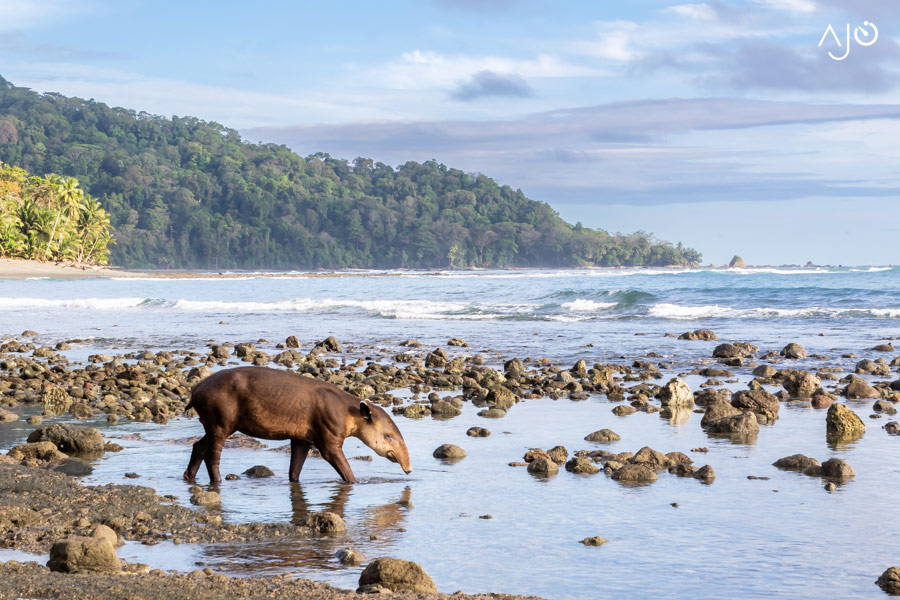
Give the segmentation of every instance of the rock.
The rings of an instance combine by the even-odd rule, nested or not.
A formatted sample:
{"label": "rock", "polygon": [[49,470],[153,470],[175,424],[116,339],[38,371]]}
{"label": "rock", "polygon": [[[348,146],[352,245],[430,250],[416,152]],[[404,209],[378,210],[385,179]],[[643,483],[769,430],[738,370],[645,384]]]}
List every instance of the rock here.
{"label": "rock", "polygon": [[731,260],[729,264],[729,268],[746,268],[746,264],[743,259],[739,255],[735,255]]}
{"label": "rock", "polygon": [[835,483],[831,482],[827,482],[824,487],[825,490],[829,492],[833,492],[837,489]]}
{"label": "rock", "polygon": [[826,395],[822,394],[817,394],[812,397],[811,402],[811,406],[816,409],[825,409],[830,407],[834,404],[834,400],[830,397]]}
{"label": "rock", "polygon": [[895,435],[900,434],[900,423],[895,421],[891,421],[882,426],[889,435]]}
{"label": "rock", "polygon": [[774,423],[777,419],[780,404],[776,397],[762,389],[755,390],[742,390],[734,393],[732,397],[731,404],[736,408],[750,411],[756,413],[759,423],[764,424],[769,424]]}
{"label": "rock", "polygon": [[342,565],[349,566],[356,566],[360,565],[367,560],[367,557],[358,551],[352,548],[342,548],[336,552],[334,556]]}
{"label": "rock", "polygon": [[605,428],[591,433],[585,436],[584,440],[599,443],[608,443],[618,441],[622,438],[610,429]]}
{"label": "rock", "polygon": [[819,466],[812,466],[803,471],[805,475],[824,477],[844,482],[854,477],[855,473],[851,467],[843,459],[833,458],[826,461]]}
{"label": "rock", "polygon": [[190,499],[190,502],[195,505],[202,506],[213,506],[221,504],[221,498],[219,493],[214,491],[205,491],[201,490],[193,493]]}
{"label": "rock", "polygon": [[880,398],[881,394],[873,387],[863,380],[855,377],[840,393],[849,399],[859,399]]}
{"label": "rock", "polygon": [[717,335],[713,331],[706,329],[700,329],[692,331],[686,332],[677,337],[680,340],[691,340],[689,341],[702,340],[715,341],[719,339]]}
{"label": "rock", "polygon": [[525,370],[523,362],[518,358],[514,358],[504,362],[504,368],[507,378],[518,379],[524,374]]}
{"label": "rock", "polygon": [[38,337],[39,335],[36,331],[30,330],[26,330],[21,333],[21,337]]}
{"label": "rock", "polygon": [[743,349],[733,344],[728,343],[724,343],[717,346],[713,351],[712,357],[717,358],[743,358],[746,354]]}
{"label": "rock", "polygon": [[438,348],[426,355],[425,364],[428,367],[442,367],[449,361],[449,357],[443,349]]}
{"label": "rock", "polygon": [[637,409],[629,405],[619,405],[612,409],[613,414],[617,416],[622,417],[630,415],[637,412]]}
{"label": "rock", "polygon": [[89,475],[93,472],[93,468],[88,462],[78,458],[72,457],[68,457],[52,468],[55,471],[60,472],[73,477],[85,476]]}
{"label": "rock", "polygon": [[676,408],[692,408],[694,405],[694,396],[687,383],[678,377],[672,379],[659,391],[658,396],[663,407]]}
{"label": "rock", "polygon": [[711,388],[707,388],[696,393],[694,399],[696,405],[703,406],[709,406],[717,402],[722,401],[730,406],[730,401],[733,393],[729,390],[724,388],[715,389]]}
{"label": "rock", "polygon": [[786,358],[793,359],[803,359],[807,358],[807,351],[800,345],[796,343],[789,343],[781,350],[780,355]]}
{"label": "rock", "polygon": [[26,440],[31,443],[45,441],[53,442],[60,451],[70,454],[95,453],[102,453],[104,449],[104,444],[99,431],[94,428],[63,424],[51,424],[32,431]]}
{"label": "rock", "polygon": [[829,478],[845,481],[855,476],[855,473],[851,467],[842,459],[836,458],[832,458],[822,463],[821,468],[823,476]]}
{"label": "rock", "polygon": [[231,357],[231,352],[228,346],[222,345],[211,345],[211,353],[212,357],[218,360],[226,360]]}
{"label": "rock", "polygon": [[467,342],[459,338],[449,338],[447,344],[448,346],[461,347],[468,347],[469,345]]}
{"label": "rock", "polygon": [[565,464],[568,456],[568,452],[566,448],[562,446],[556,446],[547,451],[547,454],[550,458],[552,460],[559,465]]}
{"label": "rock", "polygon": [[657,481],[658,477],[654,471],[642,464],[626,464],[611,474],[611,478],[617,481],[629,483],[648,483]]}
{"label": "rock", "polygon": [[599,546],[607,542],[607,540],[599,536],[595,536],[593,537],[589,537],[579,541],[586,546]]}
{"label": "rock", "polygon": [[466,434],[471,437],[487,437],[491,435],[491,433],[488,429],[481,427],[472,427],[467,430]]}
{"label": "rock", "polygon": [[574,457],[565,463],[565,469],[570,472],[577,474],[597,474],[601,469],[589,459],[585,457]]}
{"label": "rock", "polygon": [[66,391],[57,386],[50,386],[43,391],[40,397],[40,401],[43,405],[43,413],[48,416],[63,415],[68,411],[74,401]]}
{"label": "rock", "polygon": [[269,468],[265,466],[261,465],[256,465],[243,472],[244,475],[251,478],[264,478],[274,476],[274,472]]}
{"label": "rock", "polygon": [[715,434],[747,436],[753,436],[759,433],[759,427],[757,418],[754,412],[743,412],[739,415],[708,421],[707,428],[708,433]]}
{"label": "rock", "polygon": [[900,595],[900,567],[893,566],[889,568],[879,576],[875,583],[887,594],[896,596]]}
{"label": "rock", "polygon": [[771,378],[778,372],[773,366],[769,365],[760,365],[753,370],[752,374],[757,377],[767,378]]}
{"label": "rock", "polygon": [[227,474],[224,479],[231,481],[236,480],[240,480],[240,477],[236,474]]}
{"label": "rock", "polygon": [[304,524],[315,532],[321,534],[333,534],[347,531],[347,526],[343,519],[335,512],[325,512],[309,514],[304,521]]}
{"label": "rock", "polygon": [[710,465],[706,465],[694,471],[693,476],[694,478],[700,480],[705,483],[711,483],[716,479],[716,475],[713,469]]}
{"label": "rock", "polygon": [[297,337],[293,335],[290,336],[285,339],[285,347],[288,348],[294,348],[292,349],[300,348],[300,343]]}
{"label": "rock", "polygon": [[17,446],[7,453],[18,460],[35,459],[41,461],[48,462],[66,459],[67,455],[59,451],[54,443],[47,441],[43,442],[28,443]]}
{"label": "rock", "polygon": [[895,349],[891,342],[886,344],[879,344],[872,348],[873,351],[886,352],[891,352],[895,351]]}
{"label": "rock", "polygon": [[669,464],[669,459],[665,454],[646,446],[638,451],[630,460],[631,463],[643,465],[655,471],[665,470]]}
{"label": "rock", "polygon": [[460,447],[452,444],[443,444],[433,451],[433,457],[440,459],[457,460],[466,457],[467,453]]}
{"label": "rock", "polygon": [[508,410],[516,403],[517,397],[513,392],[506,387],[501,385],[496,385],[490,389],[486,399],[487,403],[491,406]]}
{"label": "rock", "polygon": [[733,417],[742,414],[741,410],[735,407],[728,401],[718,398],[715,402],[707,406],[706,411],[701,421],[701,427],[708,427],[710,422],[727,417]]}
{"label": "rock", "polygon": [[527,469],[529,473],[548,476],[558,474],[559,466],[551,459],[543,457],[540,457],[528,463]]}
{"label": "rock", "polygon": [[549,454],[543,450],[539,448],[533,448],[526,452],[523,457],[523,460],[527,462],[531,462],[539,458],[545,458],[551,461]]}
{"label": "rock", "polygon": [[0,423],[5,422],[10,422],[18,420],[19,416],[14,413],[1,408],[0,409]]}
{"label": "rock", "polygon": [[866,428],[859,416],[844,404],[836,403],[829,408],[826,419],[826,436],[829,441],[839,441],[844,442],[851,441],[858,439],[864,435]]}
{"label": "rock", "polygon": [[796,371],[798,372],[789,373],[785,376],[782,382],[782,386],[791,394],[791,397],[798,398],[811,398],[821,386],[820,379],[811,373],[803,371]]}
{"label": "rock", "polygon": [[691,477],[695,474],[696,470],[692,465],[688,464],[674,464],[668,467],[668,472],[675,475],[679,477]]}
{"label": "rock", "polygon": [[857,363],[855,369],[857,373],[870,373],[875,371],[878,367],[877,363],[869,359],[863,359]]}
{"label": "rock", "polygon": [[43,418],[39,415],[30,415],[26,421],[29,425],[36,426],[43,424]]}
{"label": "rock", "polygon": [[421,566],[414,562],[391,558],[378,558],[370,563],[361,574],[359,580],[360,591],[365,591],[366,586],[381,586],[395,592],[406,592],[432,594],[436,594],[438,591],[434,583]]}
{"label": "rock", "polygon": [[425,416],[430,414],[430,407],[423,404],[415,403],[402,408],[400,411],[405,417],[413,419],[422,418]]}
{"label": "rock", "polygon": [[329,336],[324,340],[320,341],[315,344],[315,349],[323,350],[329,352],[334,352],[339,353],[343,352],[342,348],[340,344],[337,339],[333,336]]}
{"label": "rock", "polygon": [[67,539],[53,544],[50,551],[50,558],[47,564],[51,571],[71,573],[90,572],[107,572],[111,573],[121,571],[121,562],[118,558],[112,545],[105,539],[97,537],[82,537],[74,536]]}
{"label": "rock", "polygon": [[891,402],[884,400],[877,400],[873,405],[873,411],[889,415],[893,415],[897,413],[897,409],[893,405]]}
{"label": "rock", "polygon": [[796,454],[784,457],[774,462],[772,466],[785,470],[804,471],[813,467],[819,467],[820,465],[819,461],[814,458],[808,457],[802,454]]}
{"label": "rock", "polygon": [[104,539],[113,547],[117,547],[124,544],[115,531],[106,525],[99,524],[95,526],[91,532],[90,537]]}
{"label": "rock", "polygon": [[478,412],[477,415],[486,418],[501,418],[506,416],[507,411],[501,408],[494,407],[489,409],[485,409]]}

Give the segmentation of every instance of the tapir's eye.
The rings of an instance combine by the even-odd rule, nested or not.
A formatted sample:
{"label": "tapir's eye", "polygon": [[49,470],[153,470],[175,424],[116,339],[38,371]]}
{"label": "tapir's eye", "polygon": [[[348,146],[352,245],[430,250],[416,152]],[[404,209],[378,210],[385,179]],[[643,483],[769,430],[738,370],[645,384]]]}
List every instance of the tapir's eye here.
{"label": "tapir's eye", "polygon": [[387,442],[391,442],[392,440],[392,438],[390,434],[386,434],[385,433],[384,438]]}

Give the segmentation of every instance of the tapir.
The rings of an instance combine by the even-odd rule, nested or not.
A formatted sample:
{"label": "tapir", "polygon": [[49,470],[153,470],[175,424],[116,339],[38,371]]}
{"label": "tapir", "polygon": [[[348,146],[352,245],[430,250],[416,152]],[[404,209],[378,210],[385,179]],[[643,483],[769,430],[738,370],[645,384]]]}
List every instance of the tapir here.
{"label": "tapir", "polygon": [[219,461],[225,440],[236,431],[258,438],[273,440],[291,439],[290,480],[297,481],[310,448],[314,445],[346,482],[355,483],[355,477],[342,450],[343,441],[350,436],[356,437],[378,454],[398,464],[407,474],[411,472],[409,452],[398,427],[382,408],[349,393],[332,384],[283,370],[258,367],[238,367],[217,372],[194,386],[187,408],[196,410],[206,434],[194,444],[189,464],[183,476],[186,481],[193,481],[202,461],[206,462],[210,483],[220,483]]}

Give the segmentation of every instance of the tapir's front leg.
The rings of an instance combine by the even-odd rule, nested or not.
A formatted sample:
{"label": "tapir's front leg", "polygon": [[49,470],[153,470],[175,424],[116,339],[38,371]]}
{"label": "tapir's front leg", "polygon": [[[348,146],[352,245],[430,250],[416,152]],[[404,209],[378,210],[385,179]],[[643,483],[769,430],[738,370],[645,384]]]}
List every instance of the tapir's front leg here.
{"label": "tapir's front leg", "polygon": [[341,476],[344,481],[350,483],[355,483],[356,479],[344,454],[340,445],[333,443],[331,444],[323,444],[319,449],[323,457]]}
{"label": "tapir's front leg", "polygon": [[289,480],[294,482],[299,481],[299,476],[309,451],[311,447],[310,443],[304,440],[291,439],[291,454],[289,476]]}

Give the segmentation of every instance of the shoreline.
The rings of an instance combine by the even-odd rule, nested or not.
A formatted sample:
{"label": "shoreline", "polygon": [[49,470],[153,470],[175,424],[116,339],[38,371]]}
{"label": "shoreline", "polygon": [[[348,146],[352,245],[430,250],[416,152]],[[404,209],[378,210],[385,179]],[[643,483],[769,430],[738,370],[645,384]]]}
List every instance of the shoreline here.
{"label": "shoreline", "polygon": [[894,265],[864,265],[852,266],[816,265],[809,267],[798,265],[755,265],[738,268],[722,266],[608,267],[582,267],[558,268],[528,267],[486,269],[482,268],[460,269],[380,269],[312,270],[221,270],[128,270],[113,266],[79,266],[72,264],[41,262],[34,260],[2,258],[0,262],[0,280],[51,279],[80,279],[103,278],[126,279],[249,279],[263,277],[294,278],[335,277],[395,277],[411,274],[423,276],[437,276],[445,272],[472,273],[491,271],[564,271],[581,270],[589,271],[656,270],[729,271],[775,269],[828,269],[832,268],[871,269],[891,269]]}

